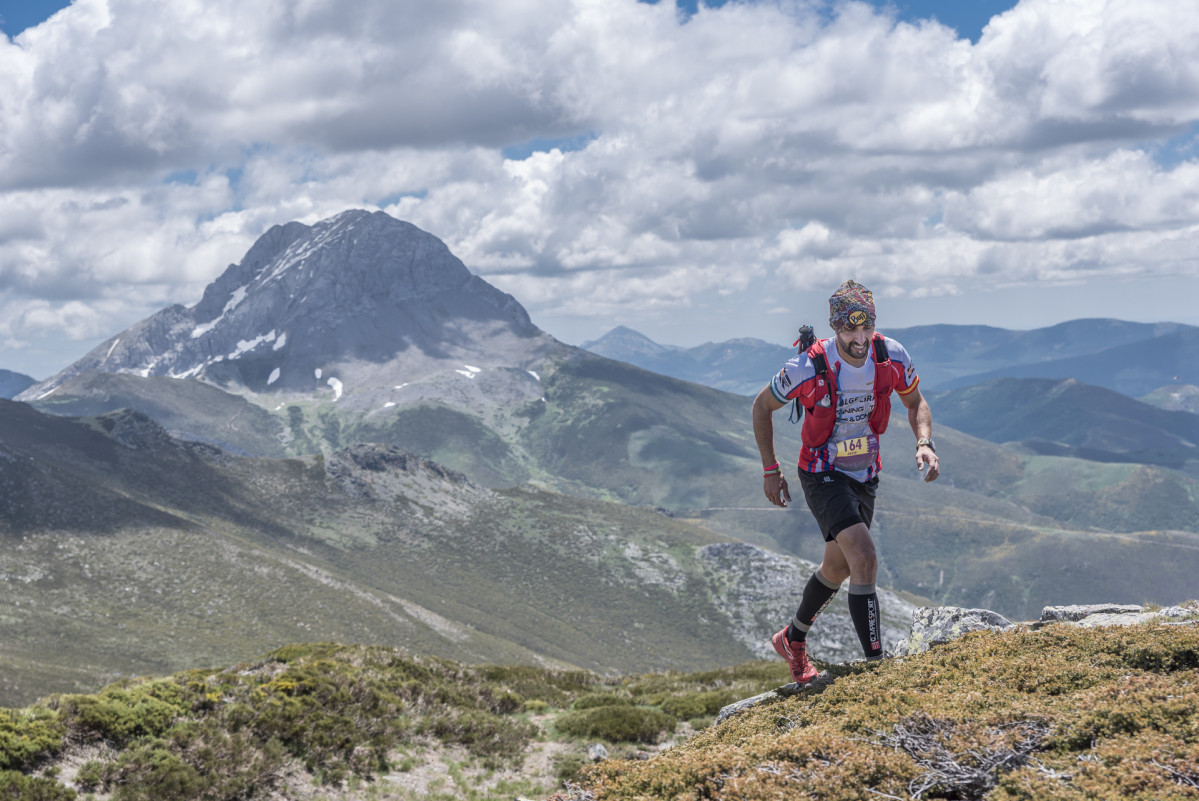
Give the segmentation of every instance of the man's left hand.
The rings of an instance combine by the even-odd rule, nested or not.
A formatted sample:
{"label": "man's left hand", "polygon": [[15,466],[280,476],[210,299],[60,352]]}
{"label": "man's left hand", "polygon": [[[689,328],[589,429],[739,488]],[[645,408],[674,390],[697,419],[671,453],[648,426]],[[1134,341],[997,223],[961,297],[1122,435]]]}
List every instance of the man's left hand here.
{"label": "man's left hand", "polygon": [[939,460],[934,450],[930,447],[926,445],[922,445],[917,449],[916,456],[916,460],[918,471],[924,471],[926,466],[928,467],[924,480],[928,482],[934,481],[939,475]]}

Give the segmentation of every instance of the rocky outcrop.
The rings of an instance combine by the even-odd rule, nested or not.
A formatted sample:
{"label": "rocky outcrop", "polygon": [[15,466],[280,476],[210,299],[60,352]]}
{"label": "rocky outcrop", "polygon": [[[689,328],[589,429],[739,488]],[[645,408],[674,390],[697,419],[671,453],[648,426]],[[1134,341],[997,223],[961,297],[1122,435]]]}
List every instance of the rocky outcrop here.
{"label": "rocky outcrop", "polygon": [[1032,627],[1039,627],[1053,622],[1071,623],[1084,627],[1093,627],[1123,625],[1134,625],[1151,622],[1199,623],[1199,605],[1185,605],[1160,608],[1151,608],[1135,605],[1112,605],[1080,605],[1045,607],[1040,618]]}
{"label": "rocky outcrop", "polygon": [[983,609],[966,609],[955,607],[924,607],[916,610],[908,635],[895,646],[894,656],[906,656],[922,652],[936,645],[956,639],[969,632],[984,630],[1004,631],[1015,625],[995,612]]}
{"label": "rocky outcrop", "polygon": [[[954,607],[924,607],[916,611],[908,636],[895,647],[894,656],[911,656],[975,631],[988,630],[1002,631],[1018,626],[997,613],[983,609],[965,609]],[[1061,623],[1089,627],[1135,625],[1152,622],[1174,622],[1199,624],[1199,604],[1156,608],[1149,608],[1137,605],[1108,604],[1045,607],[1039,620],[1018,624],[1030,628],[1038,628],[1054,623]]]}
{"label": "rocky outcrop", "polygon": [[[817,566],[797,557],[778,554],[747,543],[716,543],[699,548],[698,557],[710,575],[717,594],[717,603],[733,623],[733,629],[746,647],[758,658],[776,658],[769,639],[782,626],[789,622],[798,606],[803,587]],[[841,591],[819,618],[808,637],[809,651],[813,658],[832,663],[844,662],[861,655],[861,647],[849,616],[845,591]],[[884,643],[892,643],[903,637],[916,607],[887,590],[879,589]]]}

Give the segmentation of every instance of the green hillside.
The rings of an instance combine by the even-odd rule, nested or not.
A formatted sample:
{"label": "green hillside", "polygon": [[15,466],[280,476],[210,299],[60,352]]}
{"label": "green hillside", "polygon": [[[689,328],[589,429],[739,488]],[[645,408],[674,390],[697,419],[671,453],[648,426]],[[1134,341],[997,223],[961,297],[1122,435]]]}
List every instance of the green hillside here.
{"label": "green hillside", "polygon": [[[1108,599],[1095,594],[1110,585],[1127,602],[1173,603],[1194,593],[1186,571],[1199,571],[1199,553],[1188,545],[1199,531],[1199,486],[1190,474],[1159,464],[1137,464],[1145,451],[1118,453],[1115,438],[1134,430],[1121,406],[1102,403],[1111,393],[1066,382],[1057,394],[1035,393],[1022,405],[1021,394],[962,392],[959,400],[973,405],[975,418],[1022,431],[1021,420],[1041,426],[1046,437],[1091,432],[1076,445],[1009,447],[953,429],[954,403],[933,400],[936,439],[944,470],[942,480],[927,485],[915,471],[910,429],[900,408],[883,440],[884,469],[875,528],[884,584],[917,598],[963,605],[985,604],[1012,618],[1034,615],[1046,599],[1061,603]],[[762,496],[747,398],[683,382],[576,350],[565,349],[539,369],[542,398],[502,403],[504,380],[529,382],[526,372],[488,374],[489,392],[465,396],[442,393],[443,400],[383,409],[285,395],[252,397],[270,420],[286,428],[287,447],[297,452],[332,454],[358,442],[381,442],[432,460],[492,489],[540,488],[568,496],[654,509],[728,540],[744,541],[818,562],[824,545],[802,501],[792,467],[787,468],[797,502],[786,511],[770,506]],[[1156,456],[1180,450],[1185,431],[1172,431],[1165,423],[1194,416],[1161,411],[1121,396],[1122,403],[1162,416]],[[781,410],[775,417],[777,452],[784,463],[794,464],[799,430]],[[188,381],[158,387],[160,404],[189,404]],[[1170,539],[1171,569],[1158,571],[1161,554],[1152,544]],[[1084,441],[1093,451],[1106,442],[1103,460],[1077,458]],[[259,441],[279,441],[276,428],[255,429]],[[1078,570],[1080,550],[1094,555]],[[109,402],[133,398],[114,394]],[[331,519],[318,527],[342,525]]]}
{"label": "green hillside", "polygon": [[[41,414],[27,405],[9,403],[0,417],[0,578],[0,703],[20,704],[54,691],[92,689],[118,676],[224,664],[288,642],[314,640],[391,644],[455,660],[578,667],[603,672],[715,668],[766,654],[768,638],[790,615],[812,566],[761,550],[746,554],[769,569],[773,583],[740,584],[737,569],[709,552],[709,547],[730,539],[651,509],[526,487],[492,492],[436,464],[386,446],[360,445],[303,460],[235,457],[210,446],[179,442],[143,415],[124,411],[81,420]],[[829,623],[816,641],[824,658],[847,658],[858,651],[842,600],[827,611]],[[889,595],[883,626],[888,633],[903,631],[912,608]]]}

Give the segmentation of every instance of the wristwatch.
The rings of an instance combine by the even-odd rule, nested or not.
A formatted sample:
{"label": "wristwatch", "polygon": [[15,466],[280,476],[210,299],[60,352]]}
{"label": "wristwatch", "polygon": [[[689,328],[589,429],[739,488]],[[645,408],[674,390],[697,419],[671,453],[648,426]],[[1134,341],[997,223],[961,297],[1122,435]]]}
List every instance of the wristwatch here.
{"label": "wristwatch", "polygon": [[935,452],[936,452],[935,443],[932,438],[919,438],[916,444],[917,450],[922,446],[927,446]]}

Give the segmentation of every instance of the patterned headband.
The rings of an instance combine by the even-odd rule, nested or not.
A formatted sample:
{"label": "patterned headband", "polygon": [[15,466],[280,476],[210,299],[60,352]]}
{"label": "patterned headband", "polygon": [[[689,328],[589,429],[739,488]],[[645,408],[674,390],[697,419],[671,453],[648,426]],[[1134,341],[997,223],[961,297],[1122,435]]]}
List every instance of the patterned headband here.
{"label": "patterned headband", "polygon": [[873,296],[869,290],[852,280],[848,280],[830,298],[830,325],[837,333],[847,326],[868,325],[873,326],[876,318]]}

